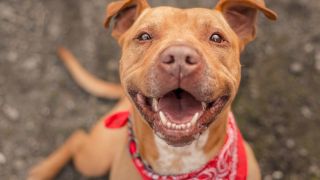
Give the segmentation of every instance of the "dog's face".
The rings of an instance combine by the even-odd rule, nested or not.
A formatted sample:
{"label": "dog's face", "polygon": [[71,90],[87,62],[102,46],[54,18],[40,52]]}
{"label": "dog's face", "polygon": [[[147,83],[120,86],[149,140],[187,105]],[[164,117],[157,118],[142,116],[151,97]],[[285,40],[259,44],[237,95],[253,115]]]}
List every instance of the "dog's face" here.
{"label": "dog's face", "polygon": [[185,10],[168,7],[160,7],[145,10],[126,34],[123,39],[123,50],[120,69],[122,84],[137,108],[143,117],[158,135],[170,144],[179,145],[189,143],[212,123],[222,110],[226,109],[234,97],[239,86],[240,70],[238,39],[221,14],[216,11],[204,9],[191,9]]}
{"label": "dog's face", "polygon": [[[121,19],[117,23],[126,27],[121,36],[117,35],[122,48],[122,56],[120,62],[120,72],[121,82],[124,88],[136,109],[157,135],[171,145],[180,146],[190,143],[210,126],[219,116],[222,112],[227,111],[238,90],[241,74],[239,57],[242,49],[247,40],[237,34],[221,11],[200,8],[188,9],[180,9],[169,7],[146,8],[137,16],[137,6],[129,6],[117,17]],[[135,19],[125,20],[129,17],[137,17]],[[252,40],[255,31],[251,29]],[[252,11],[254,18],[257,11]]]}

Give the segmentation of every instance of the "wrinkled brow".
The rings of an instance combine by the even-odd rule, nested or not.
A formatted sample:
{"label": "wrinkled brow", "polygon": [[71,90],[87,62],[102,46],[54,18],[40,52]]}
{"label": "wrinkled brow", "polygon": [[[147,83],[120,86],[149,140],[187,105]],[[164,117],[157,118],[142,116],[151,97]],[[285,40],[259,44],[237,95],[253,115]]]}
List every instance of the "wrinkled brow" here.
{"label": "wrinkled brow", "polygon": [[158,27],[159,29],[160,25],[155,23],[144,23],[142,24],[137,26],[136,32],[137,31],[141,32],[144,31],[155,31]]}

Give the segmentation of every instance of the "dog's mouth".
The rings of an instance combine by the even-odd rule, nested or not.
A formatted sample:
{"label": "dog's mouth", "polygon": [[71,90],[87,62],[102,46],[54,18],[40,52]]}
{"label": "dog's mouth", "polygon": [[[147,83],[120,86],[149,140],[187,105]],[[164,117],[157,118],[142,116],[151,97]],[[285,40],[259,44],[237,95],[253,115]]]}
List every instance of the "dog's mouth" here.
{"label": "dog's mouth", "polygon": [[198,101],[195,97],[185,90],[178,88],[167,93],[162,97],[156,98],[148,97],[138,92],[132,91],[129,93],[135,103],[137,108],[148,123],[153,129],[155,133],[169,144],[175,146],[183,146],[189,144],[208,128],[209,125],[215,120],[217,116],[222,110],[229,98],[228,94],[220,96],[214,100],[209,102]]}

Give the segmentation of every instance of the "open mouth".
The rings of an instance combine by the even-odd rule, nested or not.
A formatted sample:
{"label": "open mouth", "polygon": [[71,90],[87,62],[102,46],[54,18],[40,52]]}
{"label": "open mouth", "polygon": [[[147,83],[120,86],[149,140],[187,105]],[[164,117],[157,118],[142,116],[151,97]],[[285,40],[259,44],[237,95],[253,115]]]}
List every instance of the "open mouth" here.
{"label": "open mouth", "polygon": [[131,92],[130,94],[138,109],[148,123],[153,129],[155,133],[169,144],[175,146],[182,146],[190,143],[198,137],[201,133],[207,129],[210,124],[214,121],[216,117],[222,110],[229,98],[228,94],[220,96],[214,100],[209,102],[198,101],[195,97],[185,90],[179,88],[169,92],[162,97],[156,98],[148,97],[138,92]]}

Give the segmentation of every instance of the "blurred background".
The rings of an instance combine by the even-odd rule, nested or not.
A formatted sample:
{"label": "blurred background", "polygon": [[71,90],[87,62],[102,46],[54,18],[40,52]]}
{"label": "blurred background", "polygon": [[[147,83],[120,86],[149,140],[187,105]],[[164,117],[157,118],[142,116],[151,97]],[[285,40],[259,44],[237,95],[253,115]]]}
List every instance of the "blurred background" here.
{"label": "blurred background", "polygon": [[[116,42],[110,37],[110,30],[105,30],[102,25],[108,0],[54,0],[49,1],[31,0],[0,0],[0,179],[12,180],[25,179],[27,171],[30,167],[44,158],[63,143],[66,138],[78,128],[88,129],[94,122],[114,105],[115,101],[105,100],[90,96],[75,84],[56,54],[56,46],[63,45],[69,48],[89,71],[99,77],[112,82],[118,82],[118,61],[120,52]],[[264,180],[279,179],[299,180],[304,179],[320,179],[320,117],[320,23],[320,4],[318,0],[283,0],[279,1],[267,1],[268,6],[279,14],[278,22],[270,22],[260,15],[257,39],[248,46],[242,57],[243,68],[241,89],[233,107],[242,132],[253,148],[261,167]],[[151,5],[172,5],[178,7],[199,7],[213,8],[216,2],[211,0],[166,0],[160,1],[152,0]],[[59,174],[58,180],[87,179],[76,172],[71,163]],[[93,179],[107,179],[105,177]]]}

